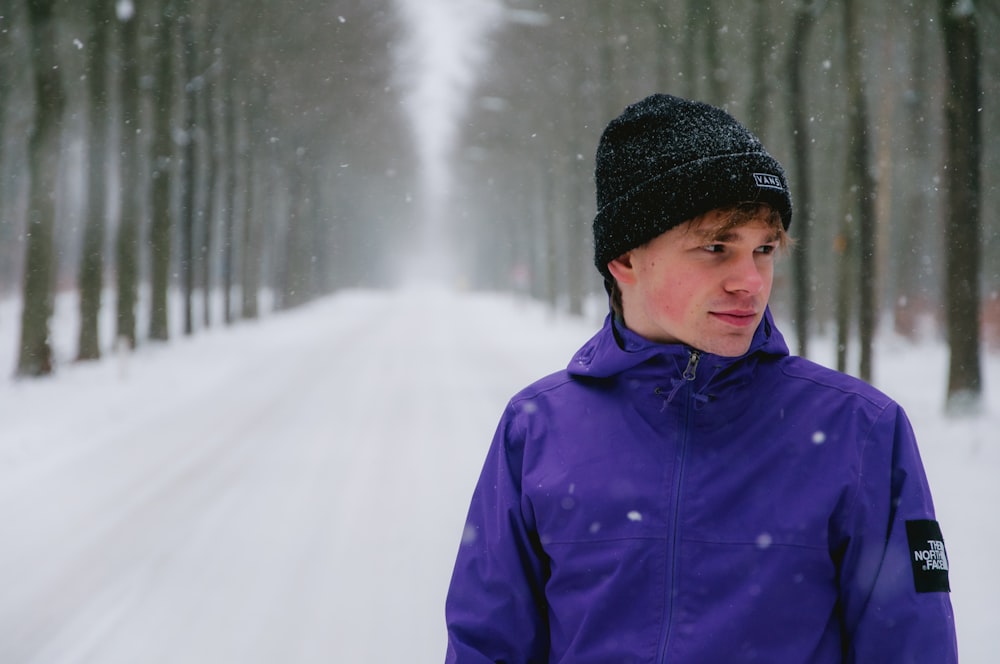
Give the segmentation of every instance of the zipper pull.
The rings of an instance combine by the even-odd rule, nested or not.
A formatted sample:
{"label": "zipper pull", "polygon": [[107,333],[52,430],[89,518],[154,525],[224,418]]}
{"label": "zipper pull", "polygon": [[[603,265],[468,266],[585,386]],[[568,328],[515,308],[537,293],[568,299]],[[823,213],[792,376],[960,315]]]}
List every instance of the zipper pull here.
{"label": "zipper pull", "polygon": [[687,366],[683,372],[682,376],[686,381],[690,382],[695,380],[697,368],[700,360],[701,354],[698,350],[692,350],[689,359]]}
{"label": "zipper pull", "polygon": [[[674,384],[668,395],[665,398],[660,412],[664,411],[684,385],[685,382],[690,382],[695,379],[697,367],[700,360],[701,355],[700,351],[692,350],[690,354],[688,363],[682,375],[683,380],[679,381],[671,379]],[[655,394],[662,396],[663,392],[659,387],[654,390]]]}

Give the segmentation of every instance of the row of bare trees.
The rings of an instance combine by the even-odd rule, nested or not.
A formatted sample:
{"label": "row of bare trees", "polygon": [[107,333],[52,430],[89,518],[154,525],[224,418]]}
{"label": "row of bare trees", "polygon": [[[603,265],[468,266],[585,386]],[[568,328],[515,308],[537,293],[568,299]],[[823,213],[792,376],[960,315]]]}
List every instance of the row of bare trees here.
{"label": "row of bare trees", "polygon": [[399,29],[387,3],[362,0],[224,3],[186,0],[1,0],[0,5],[0,59],[5,69],[0,89],[0,165],[8,176],[0,190],[0,291],[21,283],[22,308],[17,374],[29,377],[53,370],[51,319],[56,291],[76,291],[79,297],[78,360],[96,359],[114,343],[133,347],[141,340],[166,340],[173,330],[187,334],[216,322],[257,317],[264,306],[293,307],[345,283],[379,282],[379,255],[356,247],[375,247],[378,235],[403,213],[409,148],[391,85],[392,47]]}
{"label": "row of bare trees", "polygon": [[706,1],[605,3],[598,0],[510,1],[507,26],[495,33],[497,63],[480,85],[479,110],[469,124],[464,162],[466,204],[480,223],[467,231],[470,248],[484,235],[507,250],[490,252],[482,278],[495,286],[528,269],[535,294],[571,311],[582,311],[588,294],[602,292],[590,264],[589,222],[593,215],[592,173],[594,148],[603,125],[626,105],[655,90],[698,98],[726,107],[758,133],[789,170],[796,206],[792,232],[799,242],[781,277],[772,303],[793,323],[799,353],[808,354],[810,337],[822,332],[838,339],[838,368],[873,379],[872,339],[883,319],[904,336],[917,337],[929,326],[946,336],[952,348],[947,404],[957,410],[976,403],[982,390],[979,355],[983,332],[1000,341],[1000,316],[980,320],[1000,291],[1000,218],[980,211],[1000,209],[1000,190],[978,180],[1000,157],[1000,113],[991,102],[1000,88],[1000,49],[980,36],[1000,30],[1000,12],[995,5],[949,0],[916,3],[905,0]]}
{"label": "row of bare trees", "polygon": [[[701,0],[610,2],[600,0],[496,0],[503,7],[455,157],[456,194],[439,225],[464,266],[466,281],[482,288],[519,288],[570,312],[581,312],[603,292],[590,258],[593,153],[601,128],[628,103],[657,90],[722,104],[757,132],[790,173],[797,207],[792,231],[799,243],[779,279],[773,305],[792,321],[799,352],[808,354],[812,335],[836,336],[839,367],[872,379],[872,339],[880,321],[913,338],[928,327],[947,337],[952,349],[948,404],[976,403],[981,390],[980,342],[1000,343],[1000,218],[1000,190],[986,177],[1000,161],[1000,114],[991,102],[1000,86],[1000,44],[982,37],[1000,30],[1000,12],[993,3],[947,0]],[[290,307],[344,285],[385,285],[413,236],[415,169],[393,57],[404,32],[392,0],[209,0],[0,0],[0,284],[0,295],[21,288],[24,304],[18,373],[43,375],[53,363],[49,324],[55,291],[79,293],[79,359],[96,358],[117,340],[129,345],[259,314],[263,307]]]}

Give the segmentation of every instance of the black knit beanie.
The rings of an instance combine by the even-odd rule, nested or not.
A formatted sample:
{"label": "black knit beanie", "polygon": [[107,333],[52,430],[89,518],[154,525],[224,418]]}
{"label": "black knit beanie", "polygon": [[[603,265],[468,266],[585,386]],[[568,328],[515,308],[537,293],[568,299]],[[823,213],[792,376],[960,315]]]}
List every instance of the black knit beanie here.
{"label": "black knit beanie", "polygon": [[777,210],[786,230],[791,222],[792,204],[784,169],[768,154],[759,140],[725,111],[707,104],[656,93],[628,107],[620,116],[611,121],[603,133],[597,150],[595,176],[598,211],[593,224],[596,268],[609,280],[608,262],[682,223],[714,209],[745,202],[766,202]]}

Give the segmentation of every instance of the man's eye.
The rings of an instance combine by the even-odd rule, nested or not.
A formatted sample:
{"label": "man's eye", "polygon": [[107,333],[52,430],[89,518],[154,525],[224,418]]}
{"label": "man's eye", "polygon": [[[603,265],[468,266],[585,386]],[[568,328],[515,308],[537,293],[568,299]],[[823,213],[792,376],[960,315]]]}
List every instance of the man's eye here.
{"label": "man's eye", "polygon": [[703,247],[706,251],[712,253],[721,253],[724,249],[724,245],[720,244],[710,244]]}
{"label": "man's eye", "polygon": [[762,254],[768,255],[773,253],[775,251],[775,247],[772,245],[764,245],[759,247],[757,251]]}

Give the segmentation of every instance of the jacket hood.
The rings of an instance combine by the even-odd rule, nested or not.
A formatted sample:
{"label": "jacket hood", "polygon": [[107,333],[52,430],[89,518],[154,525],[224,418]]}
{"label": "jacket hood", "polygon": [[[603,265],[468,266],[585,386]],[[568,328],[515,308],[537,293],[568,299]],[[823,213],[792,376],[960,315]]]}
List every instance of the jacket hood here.
{"label": "jacket hood", "polygon": [[[608,378],[647,363],[674,362],[680,358],[684,363],[692,348],[683,344],[664,344],[650,341],[638,335],[614,320],[613,314],[609,313],[602,327],[572,358],[567,368],[568,373],[574,376],[596,378]],[[774,323],[769,306],[755,333],[749,349],[744,355],[736,357],[725,357],[702,352],[702,364],[709,363],[720,369],[751,358],[759,358],[763,356],[787,356],[789,352],[786,342]]]}

